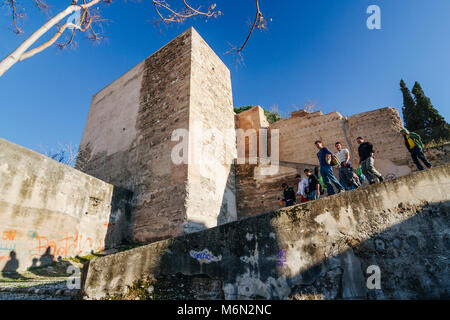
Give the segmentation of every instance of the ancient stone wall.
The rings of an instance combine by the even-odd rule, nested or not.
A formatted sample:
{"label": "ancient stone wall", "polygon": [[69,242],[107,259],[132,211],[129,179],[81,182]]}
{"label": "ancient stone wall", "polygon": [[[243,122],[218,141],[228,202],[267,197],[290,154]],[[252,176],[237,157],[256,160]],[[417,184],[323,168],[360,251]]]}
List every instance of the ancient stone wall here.
{"label": "ancient stone wall", "polygon": [[348,148],[351,152],[352,162],[357,165],[359,161],[356,138],[360,136],[373,143],[376,151],[375,157],[377,169],[385,176],[396,177],[402,176],[412,172],[408,165],[409,155],[404,146],[402,138],[399,132],[402,127],[402,122],[397,110],[390,108],[383,108],[351,116],[348,119],[336,111],[325,115],[320,112],[312,113],[301,112],[293,113],[293,117],[271,124],[270,129],[280,129],[280,160],[292,162],[318,164],[317,154],[318,150],[313,143],[317,140],[322,140],[327,147],[333,152],[337,151],[334,146],[337,141],[341,142],[344,148]]}
{"label": "ancient stone wall", "polygon": [[256,160],[260,155],[260,129],[268,129],[270,124],[267,120],[263,109],[259,106],[255,107],[235,115],[235,124],[237,136],[237,150],[238,164],[242,164],[247,163],[252,164],[256,164]]}
{"label": "ancient stone wall", "polygon": [[450,144],[446,144],[441,146],[429,148],[425,150],[424,151],[425,154],[427,158],[432,164],[432,165],[436,166],[448,164],[450,163]]}
{"label": "ancient stone wall", "polygon": [[[131,237],[134,242],[146,243],[217,225],[220,215],[224,221],[231,221],[235,215],[234,174],[229,160],[227,164],[218,157],[210,159],[214,151],[206,151],[205,155],[210,161],[205,161],[210,167],[198,166],[192,159],[198,142],[206,140],[193,134],[199,123],[207,128],[216,128],[223,136],[222,143],[217,143],[223,154],[234,154],[226,151],[224,145],[230,144],[235,154],[235,130],[226,130],[234,127],[234,115],[232,109],[231,84],[229,71],[192,27],[103,90],[94,97],[81,144],[81,155],[76,168],[108,182],[132,190],[135,196],[132,223]],[[172,160],[174,152],[176,157],[186,158],[179,163]],[[177,150],[178,145],[186,146]],[[208,142],[204,149],[209,150]]]}
{"label": "ancient stone wall", "polygon": [[[108,297],[128,298],[144,292],[142,298],[197,299],[387,299],[448,299],[450,284],[447,258],[450,247],[450,197],[448,191],[450,187],[450,164],[422,172],[418,172],[393,180],[235,222],[204,231],[144,246],[90,261],[83,277],[85,299],[96,299]],[[137,293],[128,289],[134,283]]]}
{"label": "ancient stone wall", "polygon": [[295,116],[288,119],[282,120],[275,123],[270,126],[270,130],[277,129],[280,131],[280,160],[285,161],[301,163],[309,163],[314,164],[318,163],[317,154],[318,151],[314,144],[315,141],[321,139],[330,149],[334,149],[334,142],[339,141],[346,144],[344,129],[345,121],[345,117],[337,112],[330,113],[325,115],[320,112],[315,113]]}
{"label": "ancient stone wall", "polygon": [[392,108],[383,108],[350,116],[348,119],[348,132],[347,136],[351,143],[352,152],[354,156],[353,162],[357,161],[357,155],[358,145],[355,140],[359,135],[374,145],[375,155],[375,163],[376,167],[384,176],[393,177],[398,177],[408,174],[412,171],[409,165],[410,155],[405,147],[403,138],[399,132],[403,127],[403,123],[397,110]]}
{"label": "ancient stone wall", "polygon": [[[267,165],[257,164],[244,164],[236,166],[236,176],[237,198],[238,217],[241,219],[277,210],[285,205],[279,203],[283,196],[283,192],[281,186],[285,182],[297,192],[298,190],[298,183],[295,176],[298,174],[305,178],[304,169],[314,170],[314,166],[306,164],[291,163],[285,162],[281,162],[278,167],[277,173],[270,175],[263,174],[262,169],[267,168]],[[300,196],[297,201],[300,203]]]}
{"label": "ancient stone wall", "polygon": [[179,128],[188,129],[189,112],[191,41],[191,32],[186,32],[181,35],[94,96],[80,146],[81,154],[76,167],[83,171],[107,182],[132,190],[135,196],[133,210],[131,238],[135,242],[144,242],[156,240],[180,234],[182,225],[185,220],[184,199],[186,194],[187,172],[187,165],[173,166],[171,159],[171,149],[175,143],[171,141],[172,131]]}
{"label": "ancient stone wall", "polygon": [[123,242],[128,234],[128,223],[130,212],[130,192],[113,186],[30,150],[0,139],[0,270],[4,273],[20,271],[50,263],[57,259],[80,255],[86,255]]}

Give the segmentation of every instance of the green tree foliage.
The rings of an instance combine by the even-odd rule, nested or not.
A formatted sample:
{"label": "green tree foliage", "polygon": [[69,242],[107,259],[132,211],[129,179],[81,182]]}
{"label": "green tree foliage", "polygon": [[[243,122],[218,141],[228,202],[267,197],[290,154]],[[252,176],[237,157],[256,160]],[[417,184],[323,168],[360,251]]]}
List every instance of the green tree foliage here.
{"label": "green tree foliage", "polygon": [[[263,108],[265,116],[270,124],[274,123],[283,119],[281,115],[275,112],[272,112],[267,110]],[[238,114],[242,112],[246,111],[256,106],[243,106],[241,107],[235,107],[234,110],[235,113]]]}
{"label": "green tree foliage", "polygon": [[414,130],[409,128],[416,128],[418,127],[417,123],[417,119],[414,117],[416,104],[413,98],[409,89],[406,85],[402,78],[400,85],[403,96],[403,105],[402,110],[404,122],[407,129],[412,131]]}
{"label": "green tree foliage", "polygon": [[433,106],[430,99],[425,94],[419,83],[416,82],[412,91],[415,97],[415,106],[412,113],[408,113],[406,117],[410,123],[408,123],[407,129],[415,132],[421,135],[423,141],[426,143],[433,141],[446,140],[450,140],[450,126]]}

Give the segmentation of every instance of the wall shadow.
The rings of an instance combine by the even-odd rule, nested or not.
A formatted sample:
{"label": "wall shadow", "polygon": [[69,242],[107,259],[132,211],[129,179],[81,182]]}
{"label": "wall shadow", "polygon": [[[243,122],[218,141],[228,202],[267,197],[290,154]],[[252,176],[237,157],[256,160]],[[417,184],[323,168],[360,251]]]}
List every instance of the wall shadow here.
{"label": "wall shadow", "polygon": [[23,279],[23,278],[17,271],[19,267],[19,261],[16,256],[17,256],[16,252],[14,250],[9,252],[9,259],[4,266],[1,272],[2,278],[19,279]]}
{"label": "wall shadow", "polygon": [[[129,286],[127,295],[119,298],[164,299],[182,300],[191,299],[226,299],[251,300],[306,299],[449,299],[450,279],[449,275],[448,254],[450,247],[450,229],[448,216],[450,207],[450,201],[411,206],[401,204],[388,214],[400,214],[408,212],[405,220],[384,230],[371,234],[369,238],[363,240],[347,235],[331,236],[323,235],[322,241],[315,241],[318,231],[312,226],[305,228],[303,218],[310,214],[312,204],[308,203],[272,213],[242,220],[207,230],[171,239],[143,248],[141,261],[134,261],[133,275],[141,274],[140,280]],[[381,289],[370,289],[367,284],[372,272],[367,273],[369,266],[377,266],[380,271]],[[119,278],[126,277],[127,271],[122,269],[124,265],[108,265],[106,273]],[[148,269],[148,259],[155,260]],[[303,261],[319,261],[309,265]],[[108,290],[115,286],[108,286]]]}
{"label": "wall shadow", "polygon": [[132,215],[133,203],[132,205],[133,197],[133,192],[129,190],[120,187],[114,186],[112,199],[111,202],[111,211],[109,215],[109,221],[107,225],[107,232],[104,241],[106,253],[110,249],[120,246],[125,246],[131,244],[130,238],[131,230],[130,232],[131,226]]}
{"label": "wall shadow", "polygon": [[[288,297],[292,299],[307,299],[311,297],[322,299],[400,299],[404,300],[431,299],[450,299],[450,277],[448,260],[450,247],[450,227],[448,218],[450,207],[450,201],[445,202],[428,204],[418,209],[414,216],[381,232],[372,235],[367,239],[362,241],[351,237],[344,237],[333,243],[327,253],[335,252],[337,253],[312,266],[286,279],[287,283],[292,289]],[[380,288],[375,288],[374,267],[379,268],[380,282]],[[316,255],[315,251],[311,247],[311,251],[305,250],[305,254]],[[401,207],[400,210],[417,209]]]}

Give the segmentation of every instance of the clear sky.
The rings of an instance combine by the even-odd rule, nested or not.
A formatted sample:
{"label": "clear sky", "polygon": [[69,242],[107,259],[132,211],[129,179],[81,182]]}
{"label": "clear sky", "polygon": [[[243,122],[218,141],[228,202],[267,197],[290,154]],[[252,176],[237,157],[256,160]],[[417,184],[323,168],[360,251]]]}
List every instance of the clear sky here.
{"label": "clear sky", "polygon": [[[434,105],[449,123],[450,117],[450,0],[295,0],[290,1],[260,0],[263,13],[272,19],[266,31],[255,33],[244,52],[244,65],[237,67],[233,56],[224,54],[229,48],[228,42],[237,45],[242,43],[248,31],[248,22],[254,18],[254,0],[216,0],[217,8],[225,14],[217,19],[206,21],[200,18],[188,21],[181,25],[163,26],[161,34],[153,22],[156,16],[150,1],[116,1],[103,11],[103,16],[111,21],[103,26],[107,40],[99,45],[93,45],[78,33],[78,47],[62,51],[53,47],[30,59],[15,65],[0,79],[0,137],[35,150],[41,146],[55,149],[59,143],[79,144],[93,95],[189,27],[193,25],[232,71],[234,106],[259,105],[268,108],[277,105],[282,114],[293,112],[292,105],[301,105],[308,100],[316,100],[324,112],[339,111],[346,116],[387,106],[401,108],[402,100],[399,83],[402,77],[411,89],[415,81],[419,81]],[[0,53],[1,59],[13,50],[46,19],[35,10],[29,10],[23,25],[26,35],[16,36],[10,30],[10,19],[5,8],[0,8]],[[374,4],[381,7],[381,30],[369,30],[366,26],[368,6]],[[56,0],[53,13],[57,12],[66,1]],[[205,0],[191,0],[192,3],[209,3]],[[182,0],[170,0],[174,5]]]}

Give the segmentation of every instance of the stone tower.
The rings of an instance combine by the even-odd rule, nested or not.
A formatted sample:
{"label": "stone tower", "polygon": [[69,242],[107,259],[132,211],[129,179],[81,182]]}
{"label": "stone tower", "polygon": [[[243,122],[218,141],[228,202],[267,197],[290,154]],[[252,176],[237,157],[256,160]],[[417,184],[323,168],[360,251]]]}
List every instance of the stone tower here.
{"label": "stone tower", "polygon": [[76,167],[88,174],[115,185],[131,190],[134,194],[134,210],[129,218],[130,228],[130,241],[146,243],[195,231],[236,220],[235,181],[234,168],[229,160],[236,155],[236,142],[230,71],[194,29],[190,28],[175,39],[95,95],[93,99],[80,146],[80,154]]}

